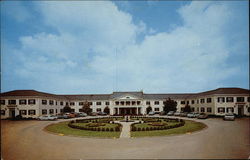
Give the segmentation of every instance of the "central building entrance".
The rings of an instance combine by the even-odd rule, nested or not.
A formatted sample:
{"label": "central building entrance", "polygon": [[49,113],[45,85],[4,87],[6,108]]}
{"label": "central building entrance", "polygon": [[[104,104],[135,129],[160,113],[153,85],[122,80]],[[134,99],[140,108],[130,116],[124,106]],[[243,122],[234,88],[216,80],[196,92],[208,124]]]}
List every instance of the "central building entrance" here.
{"label": "central building entrance", "polygon": [[140,107],[134,108],[136,107],[127,107],[125,108],[115,108],[115,115],[140,115],[141,113],[141,108]]}
{"label": "central building entrance", "polygon": [[136,108],[120,108],[120,114],[123,115],[136,115]]}

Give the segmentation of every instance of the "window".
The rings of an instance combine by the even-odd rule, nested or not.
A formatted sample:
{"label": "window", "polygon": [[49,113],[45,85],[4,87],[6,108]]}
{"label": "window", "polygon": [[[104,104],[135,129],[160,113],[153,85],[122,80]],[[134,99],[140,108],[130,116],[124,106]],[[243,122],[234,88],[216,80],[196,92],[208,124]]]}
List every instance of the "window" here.
{"label": "window", "polygon": [[19,102],[20,105],[26,105],[27,103],[26,99],[20,99]]}
{"label": "window", "polygon": [[197,109],[197,112],[199,112],[199,106]]}
{"label": "window", "polygon": [[90,104],[88,105],[93,105],[93,103],[91,102],[87,102]]}
{"label": "window", "polygon": [[132,105],[135,105],[137,103],[134,101],[132,101]]}
{"label": "window", "polygon": [[211,103],[212,102],[212,98],[207,98],[207,103]]}
{"label": "window", "polygon": [[146,101],[146,105],[150,105],[150,101]]}
{"label": "window", "polygon": [[58,105],[58,102],[56,100],[56,105]]}
{"label": "window", "polygon": [[5,100],[1,100],[0,103],[1,105],[5,105]]}
{"label": "window", "polygon": [[47,100],[42,100],[42,105],[47,105]]}
{"label": "window", "polygon": [[15,105],[16,104],[16,100],[8,100],[8,104],[11,105]]}
{"label": "window", "polygon": [[196,102],[193,100],[190,102],[193,104]]}
{"label": "window", "polygon": [[28,102],[28,104],[35,104],[36,100],[35,102],[35,99],[29,99]]}
{"label": "window", "polygon": [[158,111],[159,111],[159,108],[156,108],[153,110]]}
{"label": "window", "polygon": [[225,112],[225,108],[221,107],[218,108],[218,113],[224,113]]}
{"label": "window", "polygon": [[101,102],[96,102],[96,105],[101,105]]}
{"label": "window", "polygon": [[234,101],[233,97],[226,97],[226,102],[234,102]]}
{"label": "window", "polygon": [[248,107],[248,111],[250,114],[250,107]]}
{"label": "window", "polygon": [[71,112],[75,112],[75,109],[71,109]]}
{"label": "window", "polygon": [[20,110],[19,113],[20,111],[20,115],[27,115],[27,110]]}
{"label": "window", "polygon": [[244,102],[244,97],[237,97],[237,102]]}
{"label": "window", "polygon": [[57,108],[56,111],[55,109],[56,113],[58,112]]}
{"label": "window", "polygon": [[234,112],[234,108],[232,107],[228,107],[227,109],[226,107],[226,112],[229,113],[233,113]]}
{"label": "window", "polygon": [[130,105],[130,101],[126,101],[126,105]]}
{"label": "window", "polygon": [[5,115],[5,110],[1,110],[1,115]]}
{"label": "window", "polygon": [[181,104],[185,104],[185,101],[181,101]]}
{"label": "window", "polygon": [[184,107],[181,107],[181,111],[184,111]]}
{"label": "window", "polygon": [[199,100],[197,98],[197,104],[199,104]]}
{"label": "window", "polygon": [[49,104],[52,105],[54,104],[54,101],[53,100],[49,100]]}
{"label": "window", "polygon": [[140,105],[141,102],[139,101],[137,101],[137,105]]}
{"label": "window", "polygon": [[76,104],[74,102],[70,102],[70,106],[74,106]]}
{"label": "window", "polygon": [[62,100],[60,103],[60,104],[62,107],[64,103],[63,102]]}
{"label": "window", "polygon": [[211,113],[212,112],[212,108],[210,107],[208,107],[207,110],[207,112]]}
{"label": "window", "polygon": [[203,107],[201,107],[201,112],[205,112],[205,108]]}
{"label": "window", "polygon": [[97,108],[96,110],[97,112],[101,112],[101,108]]}
{"label": "window", "polygon": [[42,109],[42,114],[44,114],[42,115],[47,114],[47,110],[46,109]]}
{"label": "window", "polygon": [[79,109],[79,112],[83,112],[83,109]]}
{"label": "window", "polygon": [[110,103],[109,102],[105,102],[105,105],[110,105]]}
{"label": "window", "polygon": [[66,102],[67,107],[68,106],[68,102]]}
{"label": "window", "polygon": [[49,109],[49,114],[53,114],[54,113],[54,109]]}
{"label": "window", "polygon": [[120,105],[124,105],[124,101],[119,102],[122,104]]}
{"label": "window", "polygon": [[31,115],[35,115],[36,113],[36,111],[34,110],[28,110],[28,114]]}
{"label": "window", "polygon": [[60,113],[64,112],[63,111],[63,109],[60,109]]}
{"label": "window", "polygon": [[84,105],[84,102],[79,102],[79,105]]}
{"label": "window", "polygon": [[218,97],[217,100],[217,102],[222,103],[226,102],[225,101],[225,97]]}
{"label": "window", "polygon": [[126,99],[129,99],[131,97],[126,97]]}
{"label": "window", "polygon": [[193,107],[191,107],[191,111],[194,112],[195,110],[195,108]]}
{"label": "window", "polygon": [[118,105],[119,105],[119,101],[116,101],[115,104]]}
{"label": "window", "polygon": [[200,103],[205,103],[205,99],[200,99]]}
{"label": "window", "polygon": [[187,101],[187,104],[189,104],[189,101]]}

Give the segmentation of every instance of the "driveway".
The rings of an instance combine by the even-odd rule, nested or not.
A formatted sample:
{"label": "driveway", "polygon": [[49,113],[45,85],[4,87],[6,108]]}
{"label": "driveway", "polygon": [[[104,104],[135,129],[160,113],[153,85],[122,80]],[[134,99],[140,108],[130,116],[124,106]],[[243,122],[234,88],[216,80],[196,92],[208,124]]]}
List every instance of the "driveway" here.
{"label": "driveway", "polygon": [[65,136],[61,136],[44,132],[43,128],[49,124],[60,122],[36,121],[14,121],[2,120],[1,123],[1,146],[2,158],[5,160],[22,160],[59,159],[169,159],[167,158],[176,159],[186,158],[190,159],[201,158],[245,159],[249,157],[250,153],[249,118],[236,119],[235,121],[224,121],[218,118],[211,118],[213,119],[197,120],[205,123],[209,127],[201,131],[183,135],[159,137],[109,139],[93,138],[85,138]]}

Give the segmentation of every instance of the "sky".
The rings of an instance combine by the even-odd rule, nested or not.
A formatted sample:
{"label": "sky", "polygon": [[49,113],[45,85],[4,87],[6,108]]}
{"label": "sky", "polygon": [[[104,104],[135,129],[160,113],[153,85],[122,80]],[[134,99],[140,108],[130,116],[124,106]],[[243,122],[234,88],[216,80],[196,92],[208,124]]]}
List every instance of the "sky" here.
{"label": "sky", "polygon": [[91,1],[2,1],[1,6],[1,92],[22,89],[30,89],[57,94],[96,94],[111,93],[115,91],[142,91],[146,93],[195,93],[223,87],[232,87],[249,88],[249,11],[248,1]]}

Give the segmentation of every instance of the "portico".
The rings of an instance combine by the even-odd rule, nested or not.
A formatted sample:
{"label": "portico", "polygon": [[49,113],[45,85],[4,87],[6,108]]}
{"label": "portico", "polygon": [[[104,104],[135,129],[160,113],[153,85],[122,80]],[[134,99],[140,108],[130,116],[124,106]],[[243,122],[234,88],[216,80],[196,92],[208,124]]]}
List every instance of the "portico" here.
{"label": "portico", "polygon": [[141,107],[118,107],[114,108],[114,111],[115,115],[139,115],[143,114],[141,112]]}

